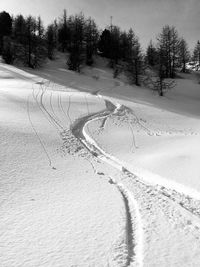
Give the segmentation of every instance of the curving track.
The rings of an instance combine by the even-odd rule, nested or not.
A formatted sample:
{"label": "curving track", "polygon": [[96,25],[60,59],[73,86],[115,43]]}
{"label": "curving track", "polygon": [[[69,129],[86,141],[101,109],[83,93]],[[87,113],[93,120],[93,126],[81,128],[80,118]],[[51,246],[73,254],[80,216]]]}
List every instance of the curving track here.
{"label": "curving track", "polygon": [[[42,82],[37,90],[33,88],[32,96],[43,114],[49,122],[56,130],[64,142],[64,146],[70,145],[72,138],[68,131],[69,124],[70,126],[70,131],[80,143],[76,143],[78,152],[81,144],[93,157],[105,162],[119,171],[117,179],[110,176],[108,182],[116,186],[124,201],[124,205],[126,214],[126,234],[125,238],[126,246],[126,262],[123,266],[168,266],[175,263],[168,259],[176,257],[176,262],[178,256],[176,252],[182,246],[182,242],[174,248],[172,243],[176,242],[178,237],[182,240],[196,240],[200,239],[200,223],[199,202],[188,196],[162,186],[154,186],[147,183],[132,173],[120,160],[109,154],[100,147],[92,137],[91,134],[87,128],[88,124],[96,120],[103,120],[103,128],[107,120],[113,116],[117,116],[130,111],[127,107],[114,103],[108,98],[104,98],[100,95],[96,93],[96,97],[102,99],[105,103],[105,110],[94,113],[90,113],[87,99],[87,94],[82,93],[87,107],[87,114],[72,121],[70,110],[73,104],[71,92],[68,97],[68,106],[64,108],[62,100],[65,94],[48,90],[48,84]],[[52,166],[51,160],[42,141],[35,130],[34,130],[48,158],[50,166]],[[134,136],[134,130],[129,122],[130,129],[133,137],[132,148],[136,148],[137,146]],[[150,130],[144,127],[133,112],[136,122],[149,134]],[[189,257],[198,252],[196,250],[191,254],[183,248],[183,252]],[[156,257],[148,264],[152,252]],[[31,118],[28,104],[29,119],[31,123]],[[169,262],[165,265],[166,260],[163,256],[167,257]],[[95,172],[95,166],[89,158]],[[168,243],[162,238],[169,238]],[[173,248],[168,252],[169,246]]]}

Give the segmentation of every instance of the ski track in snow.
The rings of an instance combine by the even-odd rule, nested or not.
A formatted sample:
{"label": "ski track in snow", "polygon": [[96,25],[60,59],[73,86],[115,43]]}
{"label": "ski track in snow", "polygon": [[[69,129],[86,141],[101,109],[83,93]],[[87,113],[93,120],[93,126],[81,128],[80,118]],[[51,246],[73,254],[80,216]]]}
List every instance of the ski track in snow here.
{"label": "ski track in snow", "polygon": [[[106,107],[110,112],[106,113],[106,110],[100,113],[96,113],[89,116],[82,117],[76,121],[72,127],[72,132],[86,147],[94,156],[99,158],[104,161],[113,166],[122,172],[132,176],[132,177],[136,177],[137,181],[142,184],[148,189],[149,184],[147,184],[132,173],[125,167],[123,165],[119,160],[102,150],[92,138],[86,133],[85,129],[88,124],[92,121],[101,119],[105,119],[112,114],[117,114],[121,107],[126,109],[126,107],[121,105],[112,103],[108,100],[105,100]],[[130,229],[131,221],[129,209],[131,208],[126,204],[131,202],[134,207],[134,211],[137,216],[137,232],[131,235],[134,236],[135,234],[135,240],[132,240],[132,246],[129,242],[128,253],[129,251],[127,266],[131,266],[133,262],[138,266],[143,266],[143,236],[142,223],[139,206],[132,192],[125,187],[123,183],[117,183],[114,179],[112,182],[117,186],[123,197],[125,202],[128,223],[127,224],[127,234],[131,236]],[[172,192],[166,188],[162,186],[158,186],[155,190],[158,194],[168,198],[172,202],[179,205],[179,209],[185,209],[194,214],[192,208],[191,210],[185,207],[181,203],[177,201],[176,197],[172,196],[175,190]],[[139,120],[135,114],[134,115],[138,123],[147,133],[147,134],[151,135],[150,130],[141,124]],[[200,226],[199,219],[195,221],[197,229]],[[131,252],[131,247],[133,250],[133,246],[135,246],[134,250],[135,258]],[[135,144],[134,133],[133,134],[133,144]],[[133,258],[130,260],[131,256]]]}
{"label": "ski track in snow", "polygon": [[[52,100],[53,91],[48,91],[48,85],[42,82],[36,95],[35,88],[33,88],[32,95],[42,113],[53,127],[57,130],[60,136],[64,141],[66,132],[68,127],[63,125],[63,121],[68,120],[72,133],[84,146],[93,156],[107,163],[126,175],[136,180],[136,184],[139,183],[147,188],[147,190],[152,187],[142,180],[140,179],[125,167],[122,162],[99,147],[99,146],[92,138],[90,133],[88,135],[85,129],[89,123],[95,120],[103,119],[102,128],[104,128],[107,119],[114,114],[117,115],[120,109],[129,110],[126,107],[113,102],[109,99],[102,96],[96,92],[96,97],[104,99],[106,109],[100,112],[93,113],[89,113],[88,106],[87,95],[85,92],[85,98],[88,114],[79,118],[73,122],[70,116],[71,100],[72,95],[69,94],[67,111],[65,111],[62,102],[62,94],[58,94],[56,99],[57,107],[61,114],[56,114],[54,108],[54,104]],[[140,206],[132,191],[127,188],[122,181],[118,182],[114,178],[110,177],[110,183],[114,184],[121,194],[124,201],[127,221],[126,224],[126,233],[127,257],[126,266],[143,266],[143,256],[144,239],[143,226],[140,208]],[[168,198],[174,205],[178,204],[178,207],[187,211],[191,214],[195,216],[195,224],[200,228],[199,219],[199,214],[192,208],[179,201],[177,196],[179,193],[174,190],[168,189],[162,186],[157,186],[153,190],[163,196],[163,199]],[[141,123],[134,113],[137,122],[149,135],[151,131]],[[133,139],[132,147],[137,147],[135,140],[133,129],[129,124]],[[50,109],[47,108],[45,104],[45,99],[49,99],[49,103]],[[95,168],[91,161],[86,158],[91,164],[95,172]],[[44,144],[42,143],[43,149],[45,150]],[[28,113],[30,108],[28,103]],[[197,221],[196,219],[197,214]]]}
{"label": "ski track in snow", "polygon": [[[140,233],[137,239],[140,240],[142,231],[141,226],[139,214],[139,209],[135,200],[131,192],[125,188],[122,183],[118,184],[114,179],[110,177],[111,182],[116,185],[116,187],[120,193],[124,202],[126,213],[127,220],[126,225],[126,244],[128,255],[127,254],[126,266],[130,266],[133,262],[137,263],[137,266],[142,266],[142,241],[137,246],[133,239],[136,235],[133,231],[133,222],[131,212],[130,203],[134,208],[134,212],[136,212],[138,221],[138,225],[141,229],[137,232]],[[48,85],[41,81],[38,91],[35,96],[35,88],[33,88],[32,95],[37,105],[50,124],[57,130],[59,130],[60,136],[66,130],[63,125],[61,121],[55,113],[53,106],[52,99],[53,92],[48,92]],[[86,133],[84,132],[84,128],[91,119],[91,114],[89,114],[88,102],[85,94],[85,100],[87,107],[87,120],[80,118],[76,127],[76,121],[73,125],[69,114],[70,110],[71,102],[71,94],[69,97],[67,112],[67,115],[65,112],[62,105],[61,95],[59,93],[56,98],[58,110],[60,110],[60,113],[64,114],[65,118],[69,119],[72,130],[76,138],[80,140],[94,156],[97,156],[96,152],[94,150],[96,151],[93,140],[90,144],[94,146],[94,149],[92,149],[83,142],[83,138],[85,137]],[[98,112],[92,115],[92,119],[96,119],[103,118],[106,120],[110,113],[116,113],[120,106],[116,107],[113,103],[106,99],[105,102],[107,109],[102,112]],[[29,103],[28,104],[28,113],[31,125],[44,151],[47,156],[50,166],[52,167],[52,163],[49,155],[46,150],[45,145],[41,138],[37,133],[30,116]],[[50,107],[50,111],[45,105],[45,98],[49,98],[48,102]],[[105,153],[102,153],[97,155],[101,160],[104,158],[100,157]],[[90,162],[94,171],[95,171],[94,165]],[[102,150],[96,146],[98,151]],[[133,247],[138,246],[137,250]],[[29,100],[29,95],[27,102]]]}
{"label": "ski track in snow", "polygon": [[[117,183],[114,178],[110,178],[112,183],[116,185],[124,200],[126,212],[127,221],[126,230],[126,244],[128,253],[127,258],[127,262],[126,266],[131,266],[133,262],[137,266],[143,266],[142,261],[142,227],[139,209],[138,205],[132,193],[121,183]],[[103,161],[114,166],[121,171],[123,170],[123,166],[122,166],[111,156],[105,153],[86,132],[85,128],[91,120],[98,120],[101,118],[105,119],[112,114],[117,113],[121,105],[117,104],[115,105],[111,102],[109,100],[105,100],[105,104],[107,108],[107,110],[80,118],[71,126],[72,133],[78,138],[95,157],[97,157]],[[130,204],[131,203],[137,216],[137,228],[138,235],[133,232],[133,228],[132,226],[133,220],[132,218]],[[132,240],[134,236],[138,236],[136,240]]]}

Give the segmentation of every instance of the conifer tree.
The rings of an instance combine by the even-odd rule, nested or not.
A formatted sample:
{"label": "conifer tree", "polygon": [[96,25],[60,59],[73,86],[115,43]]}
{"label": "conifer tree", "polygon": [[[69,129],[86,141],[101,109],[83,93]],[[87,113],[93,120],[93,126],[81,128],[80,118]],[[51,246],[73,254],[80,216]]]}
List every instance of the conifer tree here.
{"label": "conifer tree", "polygon": [[34,50],[35,39],[36,29],[36,21],[32,16],[28,16],[26,20],[26,24],[25,39],[26,39],[25,46],[25,56],[26,54],[25,60],[25,64],[29,65],[27,66],[33,68],[35,67],[35,66],[33,50]]}
{"label": "conifer tree", "polygon": [[158,53],[158,52],[152,41],[153,40],[151,40],[147,48],[146,55],[146,63],[151,66],[153,67],[153,66],[157,65],[159,60]]}
{"label": "conifer tree", "polygon": [[120,38],[120,59],[123,61],[127,61],[127,53],[129,46],[128,38],[127,33],[126,31],[122,32],[121,31]]}
{"label": "conifer tree", "polygon": [[182,38],[180,39],[179,54],[179,59],[181,67],[181,70],[184,74],[186,71],[186,63],[189,61],[190,57],[190,53],[188,47],[188,45],[184,38]]}
{"label": "conifer tree", "polygon": [[42,65],[42,64],[45,60],[47,56],[47,51],[45,39],[45,32],[44,28],[43,23],[40,17],[38,17],[36,21],[36,32],[34,32],[34,47],[33,51],[34,57],[34,67],[37,67]]}
{"label": "conifer tree", "polygon": [[12,19],[8,12],[2,11],[4,12],[0,12],[0,54],[2,54],[4,41],[4,37],[6,36],[10,36],[12,32]]}
{"label": "conifer tree", "polygon": [[5,36],[4,38],[4,42],[2,54],[2,58],[4,59],[5,63],[10,64],[12,64],[14,61],[15,57],[14,46],[12,40],[9,36]]}
{"label": "conifer tree", "polygon": [[179,57],[178,55],[179,51],[180,40],[178,36],[178,33],[174,26],[170,27],[171,26],[167,25],[165,26],[164,26],[158,38],[158,46],[162,52],[162,64],[164,65],[165,69],[165,77],[168,78],[174,78],[175,76],[175,69],[176,69]]}
{"label": "conifer tree", "polygon": [[111,40],[111,34],[110,30],[106,29],[104,29],[100,36],[100,38],[98,44],[98,48],[100,52],[103,57],[110,58],[111,56],[111,46],[110,48]]}
{"label": "conifer tree", "polygon": [[72,70],[80,72],[80,67],[82,63],[84,60],[84,23],[85,23],[83,14],[81,12],[80,14],[74,16],[72,23],[73,21],[72,33],[71,42],[70,53],[67,64],[68,64],[69,69]]}
{"label": "conifer tree", "polygon": [[67,16],[66,10],[64,10],[63,15],[62,21],[59,26],[58,33],[58,40],[61,46],[61,50],[62,52],[66,52],[69,47],[70,43],[71,33],[70,29],[68,25]]}
{"label": "conifer tree", "polygon": [[26,23],[24,18],[22,14],[18,15],[15,19],[14,17],[13,28],[13,37],[15,41],[21,43],[22,45],[25,41],[25,37]]}
{"label": "conifer tree", "polygon": [[24,63],[25,65],[26,59],[26,22],[24,17],[20,14],[14,18],[13,25],[13,39],[15,50],[14,48],[15,54],[15,59],[20,61]]}
{"label": "conifer tree", "polygon": [[93,56],[96,52],[97,48],[98,36],[98,32],[97,27],[94,21],[90,18],[86,21],[85,26],[85,34],[86,50],[86,64],[88,65],[92,65],[93,63]]}
{"label": "conifer tree", "polygon": [[197,41],[197,45],[196,43],[193,53],[193,59],[195,62],[196,63],[199,65],[200,68],[200,41]]}
{"label": "conifer tree", "polygon": [[13,40],[15,48],[15,59],[18,61],[23,62],[23,64],[28,66],[29,67],[34,68],[41,65],[44,61],[47,55],[44,34],[44,27],[41,19],[39,16],[36,20],[33,16],[29,16],[25,19],[22,15],[18,15],[14,20],[13,27]]}
{"label": "conifer tree", "polygon": [[129,46],[127,52],[127,71],[131,80],[131,82],[138,86],[140,85],[139,77],[140,77],[142,70],[142,56],[140,44],[138,39],[132,29],[130,29],[128,33],[128,42]]}
{"label": "conifer tree", "polygon": [[111,68],[113,68],[118,64],[120,57],[120,35],[121,35],[119,27],[115,26],[111,26],[111,32],[110,49],[110,64]]}
{"label": "conifer tree", "polygon": [[54,55],[54,51],[56,47],[56,32],[55,25],[53,24],[51,24],[47,27],[46,36],[47,51],[48,57],[51,61],[52,60]]}

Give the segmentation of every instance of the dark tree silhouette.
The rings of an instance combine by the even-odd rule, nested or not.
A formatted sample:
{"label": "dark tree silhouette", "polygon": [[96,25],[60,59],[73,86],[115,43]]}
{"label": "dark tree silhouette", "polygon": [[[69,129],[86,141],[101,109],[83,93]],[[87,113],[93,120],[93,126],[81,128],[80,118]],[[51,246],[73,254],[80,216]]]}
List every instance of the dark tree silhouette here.
{"label": "dark tree silhouette", "polygon": [[142,56],[140,44],[138,39],[132,29],[130,29],[128,33],[128,41],[127,60],[127,71],[129,75],[131,82],[138,86],[140,85],[139,77],[140,77],[142,70]]}
{"label": "dark tree silhouette", "polygon": [[53,59],[54,53],[56,46],[56,30],[54,24],[52,24],[47,27],[46,35],[46,39],[47,49],[48,57],[51,61]]}
{"label": "dark tree silhouette", "polygon": [[146,55],[146,63],[151,66],[153,67],[153,66],[157,65],[159,61],[159,57],[158,52],[156,48],[153,44],[152,40],[151,40],[147,48]]}
{"label": "dark tree silhouette", "polygon": [[92,65],[93,63],[93,55],[96,54],[97,50],[98,34],[98,32],[96,24],[90,17],[86,22],[85,25],[85,34],[86,52],[86,64],[88,65]]}
{"label": "dark tree silhouette", "polygon": [[[69,22],[67,20],[67,15],[66,10],[64,10],[63,15],[62,21],[59,26],[58,33],[58,40],[61,46],[61,50],[62,52],[66,52],[70,47],[71,39],[71,35],[70,26],[68,24]],[[71,19],[70,17],[69,21]]]}
{"label": "dark tree silhouette", "polygon": [[186,71],[186,63],[188,63],[190,59],[190,53],[188,47],[188,45],[183,37],[182,39],[181,37],[180,41],[179,52],[179,61],[181,66],[181,70],[184,74]]}
{"label": "dark tree silhouette", "polygon": [[13,41],[15,49],[15,59],[18,61],[23,62],[23,64],[28,66],[29,67],[34,68],[41,65],[44,61],[47,55],[45,37],[45,32],[43,24],[41,19],[39,16],[36,20],[33,16],[29,16],[25,19],[22,15],[18,15],[14,20],[13,27]]}
{"label": "dark tree silhouette", "polygon": [[100,52],[100,53],[103,57],[110,58],[111,56],[111,47],[110,49],[111,41],[111,34],[110,30],[106,29],[104,29],[100,36],[99,42],[98,44],[98,48]]}
{"label": "dark tree silhouette", "polygon": [[84,26],[85,22],[84,17],[82,13],[78,14],[80,15],[75,15],[75,16],[72,21],[72,36],[71,41],[70,54],[67,63],[70,70],[72,70],[80,72],[80,67],[84,60],[85,55],[84,52]]}
{"label": "dark tree silhouette", "polygon": [[196,43],[193,53],[193,61],[198,64],[199,68],[200,66],[200,41],[197,41],[197,45]]}
{"label": "dark tree silhouette", "polygon": [[4,44],[2,54],[2,58],[4,59],[5,63],[10,64],[12,64],[14,61],[15,57],[14,46],[12,41],[10,37],[9,36],[5,36],[4,39]]}
{"label": "dark tree silhouette", "polygon": [[163,27],[162,31],[159,35],[158,40],[158,47],[161,48],[159,51],[162,51],[162,63],[165,67],[165,77],[168,78],[174,78],[175,76],[176,68],[178,64],[179,55],[179,50],[180,40],[178,36],[178,33],[174,26],[170,27],[171,26],[167,25]]}
{"label": "dark tree silhouette", "polygon": [[4,41],[4,37],[6,36],[10,36],[12,32],[12,20],[11,16],[6,12],[4,11],[0,13],[0,54],[2,54]]}
{"label": "dark tree silhouette", "polygon": [[110,64],[111,68],[114,68],[118,63],[120,59],[120,34],[121,36],[120,28],[116,26],[111,26],[111,32],[110,49]]}

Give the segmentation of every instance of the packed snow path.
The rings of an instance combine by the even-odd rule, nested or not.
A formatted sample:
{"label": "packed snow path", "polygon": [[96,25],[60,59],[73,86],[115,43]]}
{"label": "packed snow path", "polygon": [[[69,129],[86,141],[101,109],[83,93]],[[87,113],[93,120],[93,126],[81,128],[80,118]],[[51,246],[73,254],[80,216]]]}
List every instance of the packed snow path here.
{"label": "packed snow path", "polygon": [[[126,212],[127,221],[126,226],[126,241],[128,257],[127,258],[126,266],[131,266],[133,263],[137,266],[143,266],[143,261],[142,257],[143,253],[142,249],[143,241],[142,239],[143,235],[142,230],[142,226],[139,209],[138,205],[134,198],[133,194],[125,188],[123,184],[115,181],[115,179],[110,177],[109,183],[116,185],[124,200]],[[86,116],[79,119],[71,126],[71,131],[85,146],[89,150],[91,154],[103,161],[104,161],[122,172],[124,167],[119,163],[119,161],[101,149],[91,137],[86,133],[85,128],[90,121],[109,118],[112,114],[117,114],[118,110],[122,107],[119,105],[115,106],[113,103],[108,100],[104,100],[107,109],[101,112]],[[131,213],[131,209],[129,205],[133,206],[136,217],[132,217]],[[132,225],[133,223],[137,225],[134,233]],[[104,120],[104,125],[106,121]]]}
{"label": "packed snow path", "polygon": [[[165,203],[166,197],[173,201],[178,205],[182,207],[187,209],[183,202],[179,202],[179,196],[178,192],[175,192],[175,197],[173,192],[171,190],[164,187],[153,187],[147,184],[132,173],[117,159],[104,151],[97,144],[86,132],[85,129],[88,123],[92,121],[104,118],[104,125],[105,123],[105,119],[109,117],[113,114],[117,115],[119,112],[119,116],[125,109],[130,110],[124,106],[116,105],[105,98],[105,105],[107,109],[101,112],[89,115],[86,116],[77,120],[72,127],[72,132],[86,147],[93,155],[113,166],[124,174],[126,174],[137,182],[141,184],[147,190],[148,194],[153,195],[156,191],[156,193]],[[135,251],[135,260],[128,262],[128,266],[132,263],[143,267],[143,235],[142,222],[140,212],[137,201],[135,200],[133,192],[127,190],[123,183],[116,182],[114,178],[110,178],[109,182],[111,182],[117,186],[123,195],[126,203],[131,199],[132,203],[134,207],[134,210],[137,215],[136,219],[137,223],[137,227],[136,228],[138,233],[134,233],[136,239],[131,243],[134,243],[136,248]],[[196,218],[196,225],[192,227],[199,229],[200,225],[200,221]],[[191,215],[192,216],[196,207],[190,207]],[[181,197],[187,202],[188,196],[184,196],[182,193]],[[128,235],[132,235],[128,230],[127,228]],[[128,220],[131,220],[130,216]],[[190,224],[190,220],[187,222]],[[158,217],[162,217],[160,216],[157,214]],[[128,218],[128,211],[127,216]],[[197,207],[198,210],[198,204]]]}
{"label": "packed snow path", "polygon": [[[78,92],[41,79],[11,67],[0,66],[4,77],[2,81],[1,102],[2,114],[1,118],[2,140],[2,172],[1,177],[2,191],[1,206],[1,230],[0,234],[2,251],[0,260],[4,266],[111,266],[198,266],[200,262],[200,229],[199,202],[191,195],[184,194],[165,185],[148,182],[133,172],[128,163],[117,158],[114,153],[107,152],[104,142],[98,138],[98,131],[102,132],[110,138],[107,127],[113,121],[120,121],[119,127],[124,127],[124,121],[128,121],[127,131],[131,134],[131,145],[134,150],[138,145],[138,141],[135,137],[135,129],[131,119],[135,114],[135,110],[120,104],[116,104],[117,100]],[[28,146],[26,150],[20,149],[26,142],[20,140],[30,135],[29,139],[33,146]],[[29,193],[32,197],[30,203],[25,202]],[[134,123],[138,125],[142,122],[135,118]],[[9,157],[4,161],[5,151]],[[10,111],[14,108],[15,115]],[[97,202],[100,197],[102,203]]]}
{"label": "packed snow path", "polygon": [[[179,206],[178,211],[183,213],[185,215],[194,217],[195,211],[199,207],[194,205],[193,206],[191,202],[191,207],[188,207],[188,196],[181,195],[182,200],[180,203],[180,194],[177,192],[172,192],[168,189],[162,186],[161,187],[157,186],[152,188],[152,186],[147,184],[143,181],[137,177],[126,168],[119,160],[103,151],[90,136],[86,133],[85,128],[90,121],[96,120],[109,117],[113,114],[117,115],[118,111],[121,114],[126,107],[118,105],[116,105],[108,100],[105,100],[106,109],[103,111],[88,115],[85,116],[76,120],[74,124],[71,128],[72,133],[82,142],[91,153],[94,156],[108,163],[116,168],[134,179],[139,183],[142,184],[150,195],[156,193],[160,197],[163,202],[165,202],[167,197],[169,200],[169,204],[168,211],[164,211],[167,213],[169,212],[173,214],[174,205],[173,207],[170,202],[174,202]],[[128,254],[127,257],[126,266],[133,264],[141,266],[143,265],[143,236],[142,224],[141,215],[138,207],[138,203],[135,201],[133,192],[127,189],[122,182],[116,182],[114,178],[109,177],[109,182],[111,182],[118,187],[123,197],[125,202],[125,206],[132,200],[133,209],[137,216],[132,215],[135,220],[135,233],[130,233],[129,229],[132,222],[131,216],[129,215],[131,208],[126,207],[127,219],[128,220],[126,232],[130,235],[135,237],[135,239],[127,243],[127,250]],[[193,226],[192,231],[198,231],[199,227],[199,222],[198,218],[192,218],[196,222]],[[69,99],[68,112],[68,117],[71,123],[69,115],[69,107],[72,105]],[[183,219],[186,220],[186,224],[191,224],[190,219]],[[184,209],[191,211],[191,215],[184,211]],[[166,207],[161,205],[162,209],[162,213]],[[161,215],[157,213],[157,216],[160,220]],[[130,253],[132,248],[134,251],[135,246],[135,252]],[[69,140],[65,139],[65,146],[68,141]],[[130,255],[134,255],[136,256],[131,258]],[[62,129],[65,127],[61,126],[59,127]],[[65,132],[63,132],[63,136],[65,137]],[[123,265],[121,261],[120,263],[121,267]],[[143,197],[143,198],[147,199],[147,196]],[[181,217],[181,213],[177,216]],[[85,105],[88,105],[87,100]],[[177,217],[172,219],[177,220]],[[42,97],[43,95],[43,89],[42,91]],[[50,119],[52,116],[50,114]],[[53,122],[55,119],[53,117]]]}

